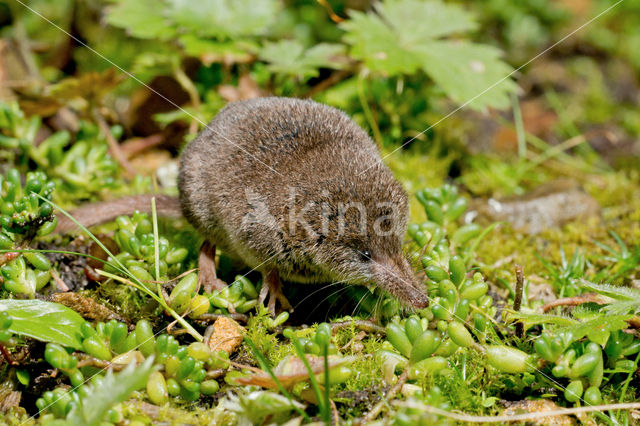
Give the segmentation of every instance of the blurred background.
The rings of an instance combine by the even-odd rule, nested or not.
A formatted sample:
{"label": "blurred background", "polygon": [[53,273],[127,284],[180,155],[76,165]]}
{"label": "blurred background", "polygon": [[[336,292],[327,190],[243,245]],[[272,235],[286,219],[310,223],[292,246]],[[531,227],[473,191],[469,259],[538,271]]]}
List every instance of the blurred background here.
{"label": "blurred background", "polygon": [[[477,164],[476,156],[518,156],[518,141],[514,108],[524,124],[525,138],[538,138],[551,146],[579,136],[569,151],[578,151],[583,161],[617,167],[638,167],[639,144],[640,4],[632,1],[578,0],[513,2],[507,0],[428,2],[409,0],[374,2],[364,1],[207,0],[195,2],[175,0],[126,0],[104,1],[80,0],[29,0],[23,4],[12,0],[0,2],[0,98],[5,101],[16,100],[27,115],[40,115],[52,130],[75,126],[96,108],[108,123],[121,125],[122,141],[135,137],[151,138],[152,145],[171,149],[172,155],[229,101],[267,95],[310,97],[345,110],[368,131],[385,150],[421,151],[447,160],[435,162],[438,170],[426,171],[423,179],[461,176],[473,193],[521,193],[529,180],[543,177],[522,176],[497,188],[464,177],[466,169]],[[522,65],[609,7],[607,12],[521,69]],[[463,109],[440,121],[461,104]]]}

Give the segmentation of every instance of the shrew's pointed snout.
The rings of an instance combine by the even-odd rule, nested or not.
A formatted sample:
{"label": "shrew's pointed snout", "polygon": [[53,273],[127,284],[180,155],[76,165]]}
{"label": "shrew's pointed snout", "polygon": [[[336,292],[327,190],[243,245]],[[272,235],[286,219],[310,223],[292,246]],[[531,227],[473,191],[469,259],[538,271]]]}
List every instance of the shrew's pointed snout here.
{"label": "shrew's pointed snout", "polygon": [[420,287],[421,287],[414,275],[408,261],[403,257],[395,259],[391,258],[375,259],[374,271],[375,277],[375,284],[380,288],[390,293],[404,303],[417,309],[421,309],[427,307],[429,303],[428,297]]}

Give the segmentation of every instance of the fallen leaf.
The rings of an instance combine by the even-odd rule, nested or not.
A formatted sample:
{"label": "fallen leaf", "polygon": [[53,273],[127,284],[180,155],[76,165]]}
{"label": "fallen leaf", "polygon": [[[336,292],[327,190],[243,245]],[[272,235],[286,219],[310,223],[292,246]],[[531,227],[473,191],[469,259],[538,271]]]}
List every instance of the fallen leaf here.
{"label": "fallen leaf", "polygon": [[223,350],[229,354],[232,354],[242,342],[245,329],[234,320],[227,317],[220,317],[213,323],[213,333],[208,343],[211,350],[215,352],[221,350]]}

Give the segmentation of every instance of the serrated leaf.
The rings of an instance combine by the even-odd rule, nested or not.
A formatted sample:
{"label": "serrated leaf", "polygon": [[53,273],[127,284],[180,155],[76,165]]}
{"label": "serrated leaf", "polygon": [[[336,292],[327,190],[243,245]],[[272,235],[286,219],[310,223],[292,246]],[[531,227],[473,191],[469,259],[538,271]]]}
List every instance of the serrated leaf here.
{"label": "serrated leaf", "polygon": [[457,5],[447,5],[440,1],[388,0],[375,7],[376,13],[350,12],[350,19],[340,25],[346,32],[343,40],[351,46],[351,56],[362,61],[370,70],[391,76],[412,74],[421,69],[430,76],[446,95],[459,103],[468,103],[471,108],[483,109],[487,107],[504,108],[510,106],[510,95],[517,87],[509,77],[512,68],[500,59],[500,51],[494,47],[465,41],[440,40],[444,36],[473,29],[475,25],[471,15]]}
{"label": "serrated leaf", "polygon": [[175,30],[170,26],[168,20],[163,16],[164,2],[161,0],[121,0],[107,9],[106,21],[111,25],[125,29],[127,33],[135,37],[145,39],[159,39],[166,40],[175,34]]}
{"label": "serrated leaf", "polygon": [[609,315],[622,315],[632,313],[637,314],[640,310],[640,290],[630,287],[620,286],[616,286],[608,284],[597,284],[582,280],[581,283],[582,288],[587,289],[602,295],[609,297],[613,300],[607,305],[602,308]]}
{"label": "serrated leaf", "polygon": [[384,73],[391,76],[403,74],[414,74],[422,64],[412,52],[401,47],[397,34],[376,15],[370,13],[366,14],[362,12],[351,12],[349,20],[343,22],[340,26],[347,32],[344,37],[344,41],[352,46],[351,51],[351,56],[364,62],[370,70]]}
{"label": "serrated leaf", "polygon": [[454,4],[446,4],[440,1],[406,0],[402,1],[387,1],[380,4],[376,7],[377,11],[396,32],[402,45],[408,47],[416,43],[424,42],[451,34],[473,30],[477,26],[471,14],[458,5]]}
{"label": "serrated leaf", "polygon": [[307,49],[297,40],[282,40],[274,43],[266,43],[260,51],[259,54],[260,59],[269,63],[268,69],[276,73],[286,74],[296,76],[302,80],[318,75],[318,69],[323,67],[326,68],[339,69],[343,67],[344,62],[337,59],[345,54],[345,47],[342,45],[326,43],[321,43]]}
{"label": "serrated leaf", "polygon": [[201,36],[220,38],[224,39],[263,34],[269,25],[275,20],[280,4],[275,0],[204,0],[195,2],[190,0],[166,0],[169,6],[166,11],[168,18],[188,31],[192,31]]}
{"label": "serrated leaf", "polygon": [[481,109],[487,106],[500,109],[508,107],[510,103],[510,93],[516,89],[515,83],[507,78],[512,69],[499,59],[500,51],[492,46],[469,43],[470,42],[436,41],[420,47],[423,70],[441,87],[448,96],[458,103],[463,103],[473,100],[469,106]]}
{"label": "serrated leaf", "polygon": [[507,317],[508,322],[518,321],[522,323],[525,330],[537,325],[548,324],[548,325],[565,326],[571,326],[577,323],[577,321],[571,318],[565,316],[546,314],[538,314],[518,312],[510,312]]}
{"label": "serrated leaf", "polygon": [[633,301],[623,301],[612,303],[604,307],[603,309],[607,314],[614,315],[620,315],[632,313],[637,314],[640,310],[640,300]]}
{"label": "serrated leaf", "polygon": [[40,341],[57,343],[63,346],[78,349],[82,349],[82,336],[80,327],[84,320],[81,316],[74,311],[60,304],[38,300],[22,300],[2,299],[0,303],[0,312],[7,312],[13,320],[9,330],[16,334],[33,338]]}
{"label": "serrated leaf", "polygon": [[562,329],[562,331],[572,333],[575,340],[581,339],[582,337],[587,336],[592,341],[601,345],[605,344],[611,332],[628,328],[627,319],[631,318],[631,315],[604,315],[591,320],[578,323]]}
{"label": "serrated leaf", "polygon": [[608,284],[599,284],[591,283],[585,280],[582,280],[580,285],[584,288],[609,297],[619,300],[640,300],[640,290],[634,288],[621,286],[616,286]]}
{"label": "serrated leaf", "polygon": [[66,420],[68,424],[77,425],[85,425],[89,426],[98,425],[102,423],[107,412],[112,406],[127,399],[133,392],[144,387],[153,368],[154,357],[151,356],[138,366],[134,363],[130,363],[126,368],[116,375],[110,369],[99,386],[94,385],[88,395],[82,398],[81,404],[75,406],[68,415]]}

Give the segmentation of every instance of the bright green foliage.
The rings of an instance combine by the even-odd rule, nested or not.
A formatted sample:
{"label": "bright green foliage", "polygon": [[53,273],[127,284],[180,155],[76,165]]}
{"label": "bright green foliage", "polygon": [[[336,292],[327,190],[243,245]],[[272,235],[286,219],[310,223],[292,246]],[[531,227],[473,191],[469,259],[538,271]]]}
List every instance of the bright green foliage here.
{"label": "bright green foliage", "polygon": [[[547,319],[548,330],[535,339],[533,346],[535,352],[544,362],[543,367],[560,381],[566,380],[570,381],[564,394],[568,402],[578,402],[583,389],[590,388],[589,395],[592,402],[598,400],[603,379],[607,381],[616,380],[616,373],[628,374],[630,370],[635,368],[636,355],[640,350],[640,340],[622,331],[628,328],[627,320],[630,316],[616,315],[604,316],[600,313],[579,310],[571,312],[580,320],[571,320],[570,325],[555,325],[554,317],[549,315]],[[519,314],[513,316],[524,318],[526,323],[526,315]],[[541,317],[536,323],[544,323]],[[605,366],[609,369],[604,371]]]}
{"label": "bright green foliage", "polygon": [[486,348],[487,352],[487,362],[493,367],[503,372],[515,374],[529,372],[535,368],[531,361],[531,357],[527,353],[515,348],[502,345],[491,345]]}
{"label": "bright green foliage", "polygon": [[505,108],[509,103],[509,95],[516,85],[509,79],[511,68],[499,59],[500,51],[494,47],[463,41],[442,40],[443,37],[466,32],[476,27],[471,15],[459,6],[436,1],[403,0],[399,1],[384,1],[375,7],[377,13],[351,12],[351,19],[342,23],[342,27],[346,30],[345,41],[352,46],[351,55],[363,61],[369,69],[391,76],[410,75],[422,69],[448,96],[458,103],[468,103],[477,110],[489,107]]}
{"label": "bright green foliage", "polygon": [[[50,178],[58,189],[58,196],[81,198],[88,198],[107,188],[116,188],[120,184],[116,181],[118,166],[107,152],[107,143],[96,125],[82,121],[71,145],[71,135],[66,131],[55,132],[35,146],[35,137],[41,126],[41,119],[36,116],[27,119],[17,105],[0,102],[0,147],[3,143],[15,155],[17,164],[21,165],[29,160],[35,161],[40,173],[44,173],[48,178],[38,173],[36,178],[42,182],[42,191],[51,193],[54,185],[47,182]],[[114,126],[111,130],[116,138],[122,134],[121,126]]]}
{"label": "bright green foliage", "polygon": [[8,103],[0,102],[0,128],[2,131],[0,134],[0,147],[4,149],[25,149],[32,144],[41,125],[41,121],[39,117],[35,116],[27,119],[19,106],[17,102]]}
{"label": "bright green foliage", "polygon": [[[421,259],[428,275],[432,280],[439,281],[445,278],[443,269],[435,270],[431,265],[440,266],[446,269],[452,267],[452,280],[460,280],[463,273],[463,265],[471,256],[477,244],[485,233],[491,230],[491,226],[485,230],[475,223],[470,223],[459,226],[457,222],[466,211],[468,203],[465,197],[458,193],[458,188],[448,183],[439,188],[427,188],[417,191],[416,196],[429,220],[421,224],[409,224],[408,233],[418,245],[423,248],[423,253],[430,253]],[[454,259],[454,265],[450,265],[449,241],[455,245],[457,254],[460,258]]]}
{"label": "bright green foliage", "polygon": [[[47,179],[46,175],[40,171],[27,173],[25,184],[21,184],[21,176],[17,169],[10,169],[5,176],[0,176],[0,250],[9,250],[13,248],[20,248],[23,241],[29,241],[37,235],[41,236],[51,233],[57,225],[57,219],[52,213],[52,206],[46,201],[51,199],[55,184]],[[0,267],[2,282],[5,289],[13,293],[26,295],[32,297],[49,282],[51,265],[48,259],[41,253],[32,252],[19,255]]]}
{"label": "bright green foliage", "polygon": [[267,420],[276,423],[283,423],[290,419],[295,409],[304,409],[304,405],[299,402],[286,397],[280,394],[270,391],[252,391],[245,394],[236,394],[230,393],[221,401],[221,408],[226,412],[234,413],[237,421],[243,424],[261,424]]}
{"label": "bright green foliage", "polygon": [[303,348],[305,353],[322,356],[325,345],[327,347],[328,354],[333,355],[338,354],[338,349],[331,341],[331,333],[330,326],[326,323],[322,323],[318,325],[315,335],[307,337],[299,337],[297,338]]}
{"label": "bright green foliage", "polygon": [[126,29],[129,34],[134,37],[148,39],[156,39],[165,40],[170,38],[177,33],[175,29],[169,26],[162,7],[159,7],[158,1],[150,0],[143,0],[139,1],[119,1],[109,8],[106,19],[108,23],[114,26]]}
{"label": "bright green foliage", "polygon": [[618,278],[628,276],[631,271],[640,270],[640,244],[629,248],[615,231],[610,231],[611,236],[615,239],[617,247],[610,246],[597,241],[595,243],[607,253],[601,259],[613,263],[610,267],[602,271],[594,278],[599,281],[606,278],[610,282],[615,282]]}
{"label": "bright green foliage", "polygon": [[586,258],[584,253],[577,249],[570,260],[567,259],[563,249],[560,253],[561,257],[561,262],[560,266],[556,267],[548,261],[540,258],[541,262],[550,274],[551,282],[555,290],[559,297],[571,297],[579,294],[580,285],[579,280],[584,277],[586,264]]}
{"label": "bright green foliage", "polygon": [[[17,169],[10,169],[5,176],[0,176],[0,227],[0,245],[4,246],[3,242],[8,238],[15,241],[16,237],[10,234],[29,234],[33,236],[40,228],[44,227],[42,234],[53,231],[54,226],[46,224],[53,221],[52,206],[45,201],[51,199],[55,186],[53,182],[49,181],[46,175],[41,172],[27,172],[25,184],[21,184],[21,176]],[[0,247],[5,249],[10,247]]]}
{"label": "bright green foliage", "polygon": [[255,287],[247,277],[238,275],[233,283],[219,290],[215,290],[209,294],[204,295],[209,298],[214,313],[226,313],[234,311],[241,313],[245,313],[254,308],[258,305],[258,294]]}
{"label": "bright green foliage", "polygon": [[81,316],[71,309],[59,304],[40,300],[23,300],[1,299],[0,304],[0,312],[5,312],[10,316],[12,321],[8,330],[15,334],[46,342],[54,342],[64,346],[76,349],[82,349],[82,339],[81,326],[84,322]]}
{"label": "bright green foliage", "polygon": [[[228,368],[229,355],[225,351],[212,352],[206,344],[195,342],[188,345],[180,345],[173,336],[162,334],[156,338],[149,323],[144,320],[138,321],[135,330],[128,332],[126,324],[115,320],[106,323],[98,322],[94,327],[86,322],[81,323],[82,343],[82,351],[99,360],[110,361],[117,363],[126,363],[135,362],[140,356],[152,361],[154,366],[161,366],[162,379],[156,374],[152,375],[146,383],[149,396],[153,402],[166,402],[168,396],[180,396],[183,400],[196,401],[202,393],[208,395],[217,392],[217,383],[204,380],[208,370],[213,369]],[[85,381],[85,375],[91,370],[82,370],[77,367],[78,361],[75,356],[70,355],[62,346],[54,343],[48,343],[45,352],[45,360],[70,378],[72,385],[78,386]]]}
{"label": "bright green foliage", "polygon": [[582,285],[585,290],[593,291],[611,298],[610,302],[603,307],[604,311],[611,315],[615,315],[636,314],[640,312],[640,290],[633,287],[616,286],[608,284],[597,284],[585,281],[583,281]]}
{"label": "bright green foliage", "polygon": [[[155,242],[152,222],[147,214],[136,212],[131,217],[121,216],[116,219],[117,229],[113,237],[121,251],[114,259],[109,258],[109,264],[105,270],[113,273],[117,272],[115,259],[127,267],[135,277],[144,282],[154,281],[155,271]],[[165,281],[170,277],[174,277],[184,271],[184,262],[188,255],[187,249],[173,246],[166,237],[159,236],[157,243],[159,255],[159,266],[160,280]]]}
{"label": "bright green foliage", "polygon": [[10,315],[5,311],[0,311],[0,343],[5,344],[9,342],[13,335],[11,331],[10,332],[10,327],[13,321]]}
{"label": "bright green foliage", "polygon": [[407,403],[396,412],[392,424],[399,426],[415,426],[413,425],[426,426],[435,424],[442,425],[449,425],[454,423],[445,418],[429,413],[421,407],[427,405],[448,411],[453,408],[441,388],[437,386],[433,386],[428,390],[416,389],[410,398],[407,399]]}
{"label": "bright green foliage", "polygon": [[[245,313],[258,306],[258,294],[256,289],[249,279],[244,276],[238,275],[234,281],[221,289],[217,289],[210,293],[204,293],[200,295],[196,295],[195,291],[197,287],[198,277],[197,273],[191,273],[181,279],[172,291],[169,297],[170,306],[180,314],[187,313],[191,316],[196,317],[211,310],[216,314],[226,314],[235,312]],[[285,322],[288,317],[288,313],[284,312],[276,318],[271,320],[271,329]]]}
{"label": "bright green foliage", "polygon": [[[149,1],[120,0],[110,8],[107,17],[109,24],[126,29],[132,36],[140,38],[169,40],[184,32],[184,37],[196,36],[205,41],[215,39],[216,43],[208,42],[212,48],[217,44],[219,50],[225,40],[234,39],[229,45],[230,48],[244,37],[253,37],[263,34],[272,22],[279,9],[279,2],[272,0],[243,0],[239,1],[223,0],[210,0],[194,3],[179,0]],[[186,41],[179,37],[179,41]]]}
{"label": "bright green foliage", "polygon": [[[30,297],[34,297],[35,293],[43,288],[51,280],[50,269],[50,265],[45,269],[35,268],[34,270],[25,260],[25,256],[19,256],[1,267],[0,270],[3,281],[3,287],[12,293],[26,295]],[[29,253],[35,259],[42,261],[42,266],[46,265],[47,259],[40,253]]]}
{"label": "bright green foliage", "polygon": [[279,2],[272,0],[206,0],[197,4],[180,0],[166,0],[169,6],[167,15],[168,19],[176,24],[180,28],[204,37],[212,37],[221,39],[238,38],[263,34],[272,22],[279,9]]}
{"label": "bright green foliage", "polygon": [[294,76],[303,81],[318,75],[318,68],[324,68],[339,69],[343,67],[342,63],[335,59],[345,56],[345,46],[337,44],[321,43],[307,49],[299,42],[295,40],[281,40],[273,43],[266,43],[260,51],[259,55],[260,59],[268,63],[268,69],[275,73]]}
{"label": "bright green foliage", "polygon": [[[319,410],[323,420],[330,421],[330,410],[329,387],[333,385],[339,384],[349,379],[352,373],[351,369],[343,365],[340,361],[345,360],[331,342],[332,338],[332,331],[329,323],[322,323],[318,325],[315,335],[309,339],[299,338],[292,329],[288,328],[283,331],[283,335],[291,341],[299,358],[305,367],[319,406]],[[315,374],[306,353],[319,355],[323,360],[323,373]],[[287,371],[287,363],[294,363],[298,359],[291,357],[287,357],[275,368],[281,371]],[[331,366],[337,359],[340,364]]]}
{"label": "bright green foliage", "polygon": [[154,367],[154,360],[151,356],[140,365],[132,363],[119,373],[115,374],[110,369],[105,376],[97,375],[93,376],[89,382],[69,392],[65,391],[61,387],[47,392],[35,403],[40,412],[45,414],[43,421],[48,421],[46,413],[50,413],[55,418],[62,418],[66,420],[66,424],[73,425],[97,425],[104,424],[105,420],[109,424],[121,422],[123,417],[115,405],[125,400],[135,391],[144,387]]}

